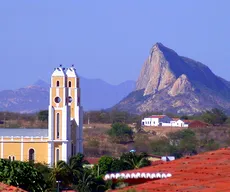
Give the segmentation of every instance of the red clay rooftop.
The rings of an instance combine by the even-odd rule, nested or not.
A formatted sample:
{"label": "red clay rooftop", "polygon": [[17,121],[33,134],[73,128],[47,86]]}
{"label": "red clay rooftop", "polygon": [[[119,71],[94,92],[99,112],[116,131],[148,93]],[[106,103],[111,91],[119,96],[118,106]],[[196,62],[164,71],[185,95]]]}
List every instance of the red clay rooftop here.
{"label": "red clay rooftop", "polygon": [[166,115],[152,115],[149,117],[147,118],[159,118],[160,119],[166,117]]}
{"label": "red clay rooftop", "polygon": [[3,192],[28,192],[24,190],[13,186],[10,186],[0,182],[0,191]]}
{"label": "red clay rooftop", "polygon": [[[230,192],[230,148],[222,149],[216,151],[208,152],[194,156],[185,157],[174,161],[166,162],[162,164],[155,166],[150,166],[135,170],[132,170],[132,172],[169,172],[173,175],[170,178],[148,181],[144,183],[132,186],[126,187],[125,190],[132,189],[136,189],[136,191],[167,192],[215,192],[219,191],[224,192]],[[116,191],[124,191],[124,188],[119,190],[113,190]]]}

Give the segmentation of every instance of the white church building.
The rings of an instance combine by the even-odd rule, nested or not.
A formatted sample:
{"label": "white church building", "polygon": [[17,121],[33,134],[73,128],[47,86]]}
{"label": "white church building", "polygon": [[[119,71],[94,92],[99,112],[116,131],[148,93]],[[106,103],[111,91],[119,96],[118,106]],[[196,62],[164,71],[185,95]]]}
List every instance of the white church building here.
{"label": "white church building", "polygon": [[176,118],[171,118],[166,115],[152,115],[152,116],[144,118],[142,121],[142,126],[154,126],[159,127],[157,126],[168,127],[188,127],[188,124],[183,121],[183,120]]}

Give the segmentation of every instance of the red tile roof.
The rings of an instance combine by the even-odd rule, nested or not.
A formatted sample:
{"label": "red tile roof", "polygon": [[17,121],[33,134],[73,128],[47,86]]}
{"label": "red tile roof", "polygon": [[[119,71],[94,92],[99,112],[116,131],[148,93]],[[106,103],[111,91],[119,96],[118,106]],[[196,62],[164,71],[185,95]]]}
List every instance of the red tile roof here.
{"label": "red tile roof", "polygon": [[159,118],[160,119],[166,117],[166,115],[153,115],[148,118]]}
{"label": "red tile roof", "polygon": [[97,164],[100,158],[89,157],[87,158],[83,159],[87,161],[91,164]]}
{"label": "red tile roof", "polygon": [[[177,121],[181,119],[179,118],[172,118],[173,121]],[[184,121],[183,119],[182,121]]]}
{"label": "red tile roof", "polygon": [[182,120],[186,123],[190,123],[194,121],[195,120]]}
{"label": "red tile roof", "polygon": [[148,191],[155,192],[153,191],[164,192],[191,192],[195,191],[204,192],[211,192],[220,191],[225,192],[230,191],[230,187],[229,183],[230,179],[230,149],[228,148],[226,149],[222,149],[215,151],[205,153],[194,156],[182,158],[178,160],[168,162],[155,166],[146,167],[136,170],[132,170],[132,172],[168,172],[172,174],[172,177],[166,179],[154,180],[150,181],[140,184],[134,186],[126,187],[127,190],[133,188],[137,191],[141,191],[142,190],[146,192]]}
{"label": "red tile roof", "polygon": [[190,121],[192,122],[188,123],[189,124],[189,128],[204,128],[208,126],[209,126],[209,124],[198,120],[193,120],[195,121]]}
{"label": "red tile roof", "polygon": [[3,183],[0,183],[0,191],[3,192],[17,192],[15,191],[20,192],[28,192],[24,190],[16,187],[7,185]]}
{"label": "red tile roof", "polygon": [[159,165],[165,163],[161,160],[156,160],[158,161],[151,161],[151,166],[154,166]]}

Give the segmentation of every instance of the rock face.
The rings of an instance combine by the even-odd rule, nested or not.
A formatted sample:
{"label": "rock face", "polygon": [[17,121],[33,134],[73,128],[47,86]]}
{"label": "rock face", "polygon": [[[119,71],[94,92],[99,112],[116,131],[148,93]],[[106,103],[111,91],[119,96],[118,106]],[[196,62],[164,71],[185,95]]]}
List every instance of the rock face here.
{"label": "rock face", "polygon": [[156,44],[151,50],[150,54],[141,71],[141,73],[136,83],[136,90],[138,90],[145,89],[144,94],[145,95],[153,94],[167,87],[173,82],[176,80],[176,76],[170,71],[170,67],[168,61],[164,59],[164,55],[160,50],[160,46],[163,46],[160,44]]}
{"label": "rock face", "polygon": [[145,62],[136,83],[136,90],[130,94],[116,105],[115,106],[116,109],[139,113],[147,111],[172,112],[175,113],[192,114],[216,107],[228,110],[230,107],[230,83],[227,81],[215,75],[206,65],[188,58],[180,56],[174,51],[166,47],[160,43],[156,43],[152,48],[149,56]]}
{"label": "rock face", "polygon": [[182,74],[173,84],[172,88],[169,90],[168,94],[171,96],[176,96],[180,94],[186,94],[186,92],[189,92],[194,90],[194,89],[188,79],[186,75],[184,74]]}

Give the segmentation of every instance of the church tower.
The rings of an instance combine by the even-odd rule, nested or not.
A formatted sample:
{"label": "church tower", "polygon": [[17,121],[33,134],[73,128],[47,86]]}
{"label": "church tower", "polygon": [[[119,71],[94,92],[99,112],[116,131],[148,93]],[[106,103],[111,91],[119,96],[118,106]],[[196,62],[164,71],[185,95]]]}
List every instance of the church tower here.
{"label": "church tower", "polygon": [[55,69],[51,77],[51,82],[49,108],[49,115],[48,134],[49,138],[48,145],[48,162],[52,167],[55,163],[60,160],[67,162],[69,158],[79,152],[83,154],[83,136],[82,132],[83,132],[82,126],[83,112],[82,108],[80,104],[80,92],[79,79],[73,66],[67,69],[67,70],[60,65],[59,67]]}
{"label": "church tower", "polygon": [[68,104],[70,108],[71,129],[72,147],[73,155],[79,152],[83,154],[83,109],[81,105],[81,98],[80,81],[73,64],[72,67],[68,68],[66,72],[67,77],[68,97]]}

